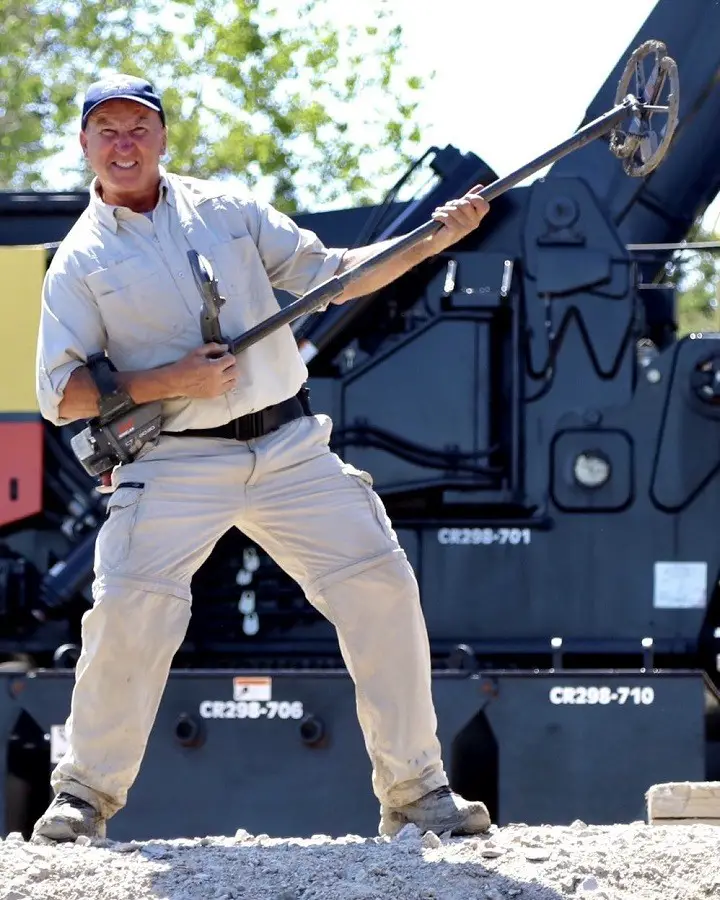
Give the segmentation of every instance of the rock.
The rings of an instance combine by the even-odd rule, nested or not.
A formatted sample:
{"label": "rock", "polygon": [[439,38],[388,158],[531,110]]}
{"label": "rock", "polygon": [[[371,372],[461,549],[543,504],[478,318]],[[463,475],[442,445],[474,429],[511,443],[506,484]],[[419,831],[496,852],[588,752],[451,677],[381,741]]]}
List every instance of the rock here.
{"label": "rock", "polygon": [[523,854],[528,861],[535,862],[543,862],[548,860],[552,855],[552,850],[541,847],[531,847],[524,848]]}
{"label": "rock", "polygon": [[152,859],[163,859],[169,855],[168,849],[162,845],[149,843],[142,848],[141,853],[145,856]]}
{"label": "rock", "polygon": [[421,832],[417,826],[411,823],[408,823],[395,835],[394,840],[402,843],[420,843],[422,838]]}
{"label": "rock", "polygon": [[502,893],[497,889],[492,887],[485,890],[484,895],[484,900],[505,900]]}
{"label": "rock", "polygon": [[580,888],[582,891],[589,892],[597,890],[599,886],[597,879],[593,876],[588,876],[583,879],[580,885]]}
{"label": "rock", "polygon": [[507,849],[488,841],[480,850],[480,856],[487,858],[497,858],[507,854]]}
{"label": "rock", "polygon": [[78,846],[87,846],[91,844],[91,838],[86,835],[80,835],[76,837],[74,843]]}
{"label": "rock", "polygon": [[430,849],[440,847],[442,844],[442,842],[438,836],[433,832],[426,832],[423,836],[421,842],[422,846]]}
{"label": "rock", "polygon": [[131,853],[141,849],[141,845],[134,842],[120,842],[115,844],[112,848],[115,851],[119,853]]}
{"label": "rock", "polygon": [[49,877],[51,873],[51,870],[47,868],[35,866],[31,866],[26,873],[27,877],[35,881],[40,881]]}
{"label": "rock", "polygon": [[720,782],[673,782],[653,785],[647,792],[646,797],[649,824],[661,825],[698,823],[720,825]]}
{"label": "rock", "polygon": [[115,842],[109,839],[105,838],[99,838],[95,837],[90,839],[90,846],[97,848],[102,848],[113,849],[115,845]]}

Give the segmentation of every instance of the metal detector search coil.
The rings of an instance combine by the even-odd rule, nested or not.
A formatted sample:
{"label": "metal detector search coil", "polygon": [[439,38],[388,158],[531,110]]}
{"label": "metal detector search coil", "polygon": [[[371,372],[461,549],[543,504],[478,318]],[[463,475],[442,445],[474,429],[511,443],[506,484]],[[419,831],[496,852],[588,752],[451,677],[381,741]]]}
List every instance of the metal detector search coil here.
{"label": "metal detector search coil", "polygon": [[[615,99],[616,106],[631,96],[638,102],[631,106],[632,111],[627,128],[623,129],[618,125],[611,131],[609,147],[612,153],[622,160],[625,172],[632,177],[642,177],[654,171],[666,154],[677,125],[679,114],[679,82],[676,62],[667,55],[667,49],[664,43],[657,41],[647,41],[631,54],[618,86]],[[643,64],[648,57],[654,57],[655,61],[651,73],[646,77]],[[665,119],[664,126],[658,131],[651,126],[655,115]],[[666,105],[659,105],[663,89],[667,83],[669,90]]]}

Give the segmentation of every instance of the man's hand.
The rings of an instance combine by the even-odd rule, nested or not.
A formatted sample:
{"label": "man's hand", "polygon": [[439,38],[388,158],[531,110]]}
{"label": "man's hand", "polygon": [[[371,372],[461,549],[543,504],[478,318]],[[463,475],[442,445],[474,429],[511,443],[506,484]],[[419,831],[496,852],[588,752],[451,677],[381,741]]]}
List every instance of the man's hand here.
{"label": "man's hand", "polygon": [[[476,229],[489,210],[489,202],[477,195],[484,185],[476,185],[467,194],[436,209],[431,218],[442,223],[443,227],[404,252],[383,262],[372,271],[347,286],[340,295],[332,300],[332,304],[342,304],[352,299],[373,293],[391,283],[421,262],[441,252]],[[337,275],[364,263],[381,251],[390,250],[402,237],[347,250]]]}
{"label": "man's hand", "polygon": [[451,201],[435,210],[431,218],[436,221],[442,222],[443,226],[428,242],[433,254],[440,252],[463,238],[477,228],[489,210],[489,202],[477,195],[484,185],[476,185],[461,198]]}
{"label": "man's hand", "polygon": [[204,344],[187,354],[169,367],[174,395],[195,399],[202,398],[214,398],[220,396],[233,388],[237,381],[237,358],[228,352],[229,348],[226,344],[210,343]]}

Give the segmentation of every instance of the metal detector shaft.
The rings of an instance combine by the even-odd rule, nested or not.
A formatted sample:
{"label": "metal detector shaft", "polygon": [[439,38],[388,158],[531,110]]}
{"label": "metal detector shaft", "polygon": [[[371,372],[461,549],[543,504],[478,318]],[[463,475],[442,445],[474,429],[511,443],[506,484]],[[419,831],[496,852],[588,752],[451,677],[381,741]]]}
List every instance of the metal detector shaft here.
{"label": "metal detector shaft", "polygon": [[[384,262],[399,255],[433,235],[443,227],[441,222],[430,220],[363,262],[330,279],[232,341],[232,353],[238,354],[273,332],[300,317],[316,311],[341,294],[348,285],[371,272]],[[612,129],[628,115],[628,111],[640,105],[634,96],[628,95],[623,102],[577,131],[569,138],[512,173],[497,180],[479,191],[479,195],[490,202],[531,175],[596,139]]]}

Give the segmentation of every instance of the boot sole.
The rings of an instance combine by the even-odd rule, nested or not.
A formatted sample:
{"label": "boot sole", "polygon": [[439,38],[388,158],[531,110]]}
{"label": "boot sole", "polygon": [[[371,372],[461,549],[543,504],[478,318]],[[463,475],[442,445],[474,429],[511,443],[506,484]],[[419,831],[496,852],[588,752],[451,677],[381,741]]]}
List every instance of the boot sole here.
{"label": "boot sole", "polygon": [[36,826],[32,836],[31,841],[37,843],[54,842],[52,843],[73,842],[80,836],[85,836],[93,839],[104,838],[103,828],[98,828],[91,830],[82,829],[75,831],[70,823],[56,820],[51,820]]}
{"label": "boot sole", "polygon": [[432,832],[438,835],[448,833],[458,836],[465,835],[469,836],[486,832],[490,827],[491,823],[489,817],[482,811],[465,814],[461,813],[454,816],[427,822],[415,821],[404,816],[400,819],[394,819],[390,817],[381,819],[380,833],[391,837],[396,835],[405,825],[413,824],[423,833]]}

